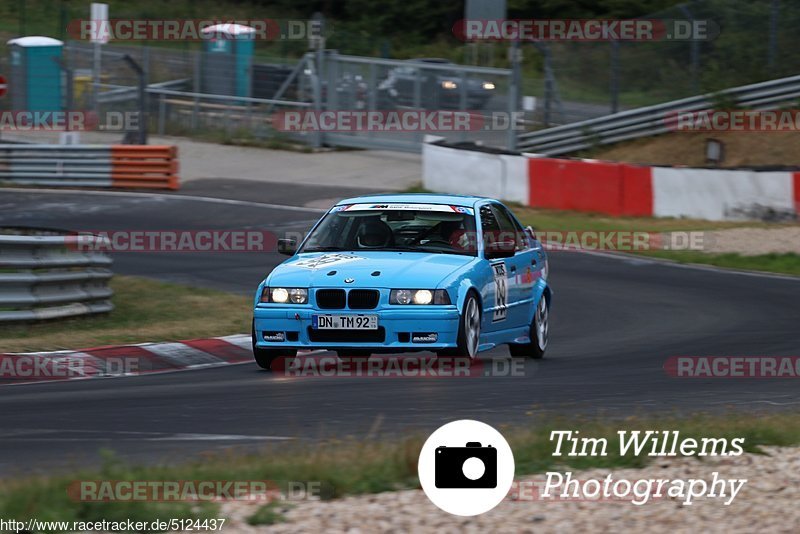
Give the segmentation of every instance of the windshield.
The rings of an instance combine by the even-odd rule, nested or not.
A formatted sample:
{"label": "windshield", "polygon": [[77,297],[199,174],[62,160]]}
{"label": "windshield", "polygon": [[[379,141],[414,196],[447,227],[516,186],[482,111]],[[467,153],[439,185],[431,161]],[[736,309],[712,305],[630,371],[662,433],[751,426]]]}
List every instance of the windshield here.
{"label": "windshield", "polygon": [[468,255],[476,255],[475,238],[475,220],[472,208],[432,204],[355,204],[334,207],[310,235],[300,252],[379,250],[384,251],[408,251]]}

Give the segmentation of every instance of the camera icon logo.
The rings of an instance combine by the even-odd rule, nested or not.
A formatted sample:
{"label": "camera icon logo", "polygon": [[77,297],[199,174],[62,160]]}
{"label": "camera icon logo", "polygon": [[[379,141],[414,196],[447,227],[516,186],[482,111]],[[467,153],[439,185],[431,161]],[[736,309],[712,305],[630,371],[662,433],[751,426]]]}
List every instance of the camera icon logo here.
{"label": "camera icon logo", "polygon": [[421,449],[418,465],[418,473],[421,486],[428,497],[437,507],[451,514],[462,516],[472,516],[487,512],[503,501],[508,494],[514,479],[514,457],[509,445],[502,435],[490,425],[474,420],[459,420],[444,425],[430,435]]}
{"label": "camera icon logo", "polygon": [[451,447],[441,446],[436,448],[435,455],[435,487],[440,488],[495,488],[497,484],[497,450],[490,445],[482,447],[480,442],[467,442],[465,447]]}

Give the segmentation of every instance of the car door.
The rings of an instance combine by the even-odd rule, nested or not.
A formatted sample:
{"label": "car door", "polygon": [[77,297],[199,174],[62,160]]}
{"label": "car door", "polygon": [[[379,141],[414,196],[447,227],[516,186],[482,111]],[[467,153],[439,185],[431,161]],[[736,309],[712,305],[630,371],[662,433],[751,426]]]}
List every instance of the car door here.
{"label": "car door", "polygon": [[[515,326],[514,321],[509,313],[511,308],[510,295],[516,268],[512,269],[514,265],[514,258],[486,259],[490,272],[486,278],[482,289],[483,303],[482,332],[494,332]],[[479,214],[484,246],[484,258],[487,248],[504,237],[500,221],[491,203],[480,205]]]}
{"label": "car door", "polygon": [[533,281],[532,270],[532,253],[529,242],[516,220],[506,207],[498,203],[492,203],[491,207],[498,222],[502,240],[513,240],[515,245],[515,255],[505,259],[507,270],[507,328],[530,325]]}
{"label": "car door", "polygon": [[508,225],[512,230],[515,236],[516,246],[516,252],[513,258],[509,258],[510,269],[514,278],[513,284],[510,285],[509,301],[513,303],[513,308],[509,308],[509,313],[515,316],[513,320],[516,325],[529,325],[532,318],[534,299],[534,286],[541,273],[543,259],[541,248],[535,248],[532,238],[526,233],[517,219],[505,206],[498,204],[492,206],[498,213],[501,229]]}

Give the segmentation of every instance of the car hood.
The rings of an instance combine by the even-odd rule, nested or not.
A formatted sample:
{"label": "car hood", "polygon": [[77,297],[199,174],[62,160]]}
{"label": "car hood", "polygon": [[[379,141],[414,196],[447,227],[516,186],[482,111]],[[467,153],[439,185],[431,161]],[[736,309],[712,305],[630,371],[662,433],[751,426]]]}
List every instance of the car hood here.
{"label": "car hood", "polygon": [[392,288],[434,288],[450,274],[476,260],[474,256],[409,252],[367,251],[320,253],[304,253],[296,255],[274,269],[268,278],[268,284],[274,287],[351,287]]}

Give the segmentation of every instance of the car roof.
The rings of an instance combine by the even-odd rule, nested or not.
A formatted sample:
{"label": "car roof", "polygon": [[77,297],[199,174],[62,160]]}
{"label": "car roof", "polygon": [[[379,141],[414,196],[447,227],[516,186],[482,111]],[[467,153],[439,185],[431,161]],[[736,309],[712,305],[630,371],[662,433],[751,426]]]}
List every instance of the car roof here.
{"label": "car roof", "polygon": [[336,205],[354,204],[361,203],[416,203],[441,204],[457,206],[472,207],[479,201],[488,200],[494,200],[486,197],[463,195],[447,194],[427,193],[393,193],[391,194],[384,194],[368,195],[357,197],[353,197],[341,200]]}

